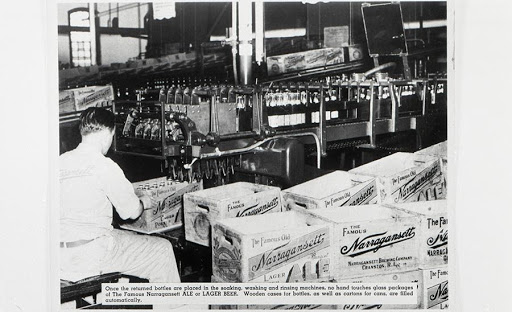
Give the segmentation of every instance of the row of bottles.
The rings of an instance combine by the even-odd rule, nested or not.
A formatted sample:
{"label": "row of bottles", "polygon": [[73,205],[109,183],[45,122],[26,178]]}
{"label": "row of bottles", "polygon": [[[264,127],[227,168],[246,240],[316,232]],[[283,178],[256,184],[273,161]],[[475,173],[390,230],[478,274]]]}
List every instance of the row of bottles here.
{"label": "row of bottles", "polygon": [[390,88],[387,86],[383,87],[380,87],[378,91],[378,99],[386,100],[390,98]]}
{"label": "row of bottles", "polygon": [[412,85],[406,85],[404,86],[398,86],[397,88],[397,92],[398,96],[409,96],[414,95],[416,94],[416,90],[414,86]]}
{"label": "row of bottles", "polygon": [[[371,100],[372,90],[377,90],[374,88],[360,86],[348,87],[345,86],[341,87],[334,86],[324,90],[323,95],[317,88],[309,90],[290,90],[270,89],[264,95],[264,105],[267,107],[300,106],[313,106],[318,105],[323,98],[324,103],[338,103],[352,101],[367,101]],[[381,93],[379,97],[385,99],[390,97],[389,87],[380,87]]]}
{"label": "row of bottles", "polygon": [[[336,110],[331,110],[333,111],[328,110],[326,111],[325,120],[327,121],[340,119],[341,118],[340,113],[340,111]],[[312,112],[311,115],[311,123],[319,123],[320,121],[320,112]]]}
{"label": "row of bottles", "polygon": [[146,83],[146,87],[149,88],[161,89],[162,88],[168,89],[172,86],[179,86],[184,87],[188,86],[192,88],[199,86],[207,86],[216,84],[219,81],[217,77],[170,77],[172,78],[166,77],[156,78]]}
{"label": "row of bottles", "polygon": [[149,190],[158,189],[174,185],[178,183],[178,181],[170,180],[169,179],[165,180],[161,179],[163,180],[153,182],[151,183],[138,184],[136,187],[137,190]]}
{"label": "row of bottles", "polygon": [[[183,91],[187,88],[192,89],[199,87],[204,87],[222,84],[220,83],[217,77],[162,77],[156,78],[147,81],[143,84],[137,84],[117,86],[116,89],[117,100],[128,100],[133,101],[137,100],[137,93],[140,93],[140,90],[157,90],[175,88],[180,87]],[[158,100],[158,96],[155,98],[151,98],[146,95],[143,100]]]}
{"label": "row of bottles", "polygon": [[198,105],[201,103],[210,102],[214,96],[216,103],[238,103],[237,108],[246,108],[252,106],[252,89],[242,90],[231,85],[194,86],[193,88],[188,86],[173,85],[169,88],[153,89],[138,89],[132,94],[127,91],[131,101],[143,102],[146,101],[158,102],[168,104]]}
{"label": "row of bottles", "polygon": [[430,100],[431,104],[435,104],[440,101],[446,101],[446,96],[445,89],[446,87],[444,82],[438,82],[435,84],[430,84],[428,87],[428,91],[430,95]]}
{"label": "row of bottles", "polygon": [[[127,119],[123,130],[123,136],[128,137],[159,141],[162,139],[162,124],[160,119],[154,118],[133,117],[133,113],[127,115]],[[165,129],[166,141],[181,141],[184,139],[182,135],[181,129],[177,123],[173,121],[165,121]]]}
{"label": "row of bottles", "polygon": [[175,104],[196,105],[202,102],[207,102],[214,96],[217,103],[238,103],[241,108],[245,107],[245,100],[246,96],[238,94],[234,86],[226,85],[198,86],[192,88],[187,86],[185,87],[172,85],[169,89],[162,88],[160,91],[158,101],[162,103],[171,104]]}
{"label": "row of bottles", "polygon": [[304,113],[298,113],[294,114],[276,115],[268,116],[268,123],[270,127],[292,126],[304,124],[306,123],[306,114]]}
{"label": "row of bottles", "polygon": [[[311,116],[310,117],[310,123],[314,124],[320,122],[320,111],[313,111],[315,112],[303,113],[281,114],[268,116],[268,123],[270,127],[277,127],[292,126],[303,125],[309,122],[307,120],[307,115]],[[328,121],[335,120],[339,120],[341,117],[340,111],[336,110],[326,110],[325,120]],[[343,118],[348,118],[348,113],[343,117]]]}

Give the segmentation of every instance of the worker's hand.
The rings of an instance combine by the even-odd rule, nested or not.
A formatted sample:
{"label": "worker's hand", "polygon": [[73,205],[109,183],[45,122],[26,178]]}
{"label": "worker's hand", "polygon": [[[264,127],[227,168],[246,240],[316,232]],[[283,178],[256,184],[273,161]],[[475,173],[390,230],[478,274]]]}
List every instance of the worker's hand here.
{"label": "worker's hand", "polygon": [[143,195],[139,197],[139,198],[143,205],[143,209],[146,210],[151,209],[155,206],[154,203],[155,203],[150,197],[146,195]]}

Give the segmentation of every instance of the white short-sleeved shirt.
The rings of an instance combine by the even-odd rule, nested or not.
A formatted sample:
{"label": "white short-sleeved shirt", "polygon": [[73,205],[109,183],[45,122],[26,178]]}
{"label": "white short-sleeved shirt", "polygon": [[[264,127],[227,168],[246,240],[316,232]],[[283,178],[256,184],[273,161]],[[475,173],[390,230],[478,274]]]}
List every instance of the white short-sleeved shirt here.
{"label": "white short-sleeved shirt", "polygon": [[116,163],[85,143],[81,143],[76,149],[65,153],[59,157],[60,199],[60,229],[61,241],[66,242],[88,239],[93,239],[112,231],[112,220],[113,214],[112,207],[114,207],[121,218],[125,219],[134,214],[139,208],[139,199],[135,194],[132,185],[126,178],[120,167]]}

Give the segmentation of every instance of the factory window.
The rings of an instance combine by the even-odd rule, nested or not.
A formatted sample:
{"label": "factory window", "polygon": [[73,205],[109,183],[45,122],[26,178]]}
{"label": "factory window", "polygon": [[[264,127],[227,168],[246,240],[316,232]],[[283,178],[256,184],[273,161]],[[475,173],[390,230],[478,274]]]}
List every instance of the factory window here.
{"label": "factory window", "polygon": [[69,11],[69,26],[74,27],[84,27],[83,30],[74,30],[70,32],[70,49],[71,61],[74,67],[81,66],[79,67],[91,66],[92,62],[91,55],[91,35],[89,31],[90,22],[88,9],[84,8],[80,8]]}

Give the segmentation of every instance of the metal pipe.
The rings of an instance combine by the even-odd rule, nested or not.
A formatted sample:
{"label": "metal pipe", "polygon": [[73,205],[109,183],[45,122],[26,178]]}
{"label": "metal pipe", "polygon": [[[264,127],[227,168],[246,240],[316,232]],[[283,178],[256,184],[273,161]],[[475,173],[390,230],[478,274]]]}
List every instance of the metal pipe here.
{"label": "metal pipe", "polygon": [[321,161],[321,150],[320,141],[316,133],[312,132],[303,132],[305,133],[300,133],[284,135],[280,135],[268,138],[247,147],[236,149],[224,151],[216,150],[215,152],[202,154],[199,159],[204,159],[213,158],[232,155],[237,154],[248,152],[260,146],[269,141],[279,138],[284,138],[306,136],[313,136],[316,144],[317,154],[317,168],[320,169]]}
{"label": "metal pipe", "polygon": [[[243,54],[245,55],[240,54],[240,65],[241,83],[244,85],[248,85],[252,84],[253,79],[252,74],[252,55]],[[252,44],[251,47],[252,49]]]}
{"label": "metal pipe", "polygon": [[[138,3],[137,6],[138,25],[138,29],[142,28],[141,27],[141,16],[140,3]],[[142,51],[141,44],[142,46],[141,39],[141,38],[138,38],[138,44],[139,58],[141,55]]]}
{"label": "metal pipe", "polygon": [[397,64],[393,62],[389,62],[381,65],[369,70],[364,73],[363,74],[364,78],[365,77],[369,76],[375,73],[383,70],[389,68],[397,66],[395,65]]}
{"label": "metal pipe", "polygon": [[239,81],[238,82],[237,55],[238,33],[238,28],[237,9],[238,1],[234,0],[232,2],[232,33],[230,37],[232,38],[232,52],[234,81],[235,85],[238,85]]}
{"label": "metal pipe", "polygon": [[111,11],[111,3],[109,3],[108,6],[109,6],[108,13],[109,17],[107,23],[107,27],[112,27]]}
{"label": "metal pipe", "polygon": [[251,131],[246,131],[244,132],[234,133],[230,134],[220,135],[220,140],[223,141],[231,140],[236,139],[248,139],[257,137],[259,135],[255,132]]}
{"label": "metal pipe", "polygon": [[264,47],[265,49],[264,40],[265,36],[264,27],[264,5],[263,0],[256,0],[255,3],[255,49],[256,53],[255,58],[259,65],[264,59]]}
{"label": "metal pipe", "polygon": [[353,44],[352,33],[353,24],[352,20],[353,16],[352,6],[352,2],[349,2],[349,45],[351,45]]}
{"label": "metal pipe", "polygon": [[243,85],[247,85],[252,84],[252,53],[253,55],[252,46],[252,1],[242,1],[238,3],[238,12],[239,18],[238,22],[239,30],[239,46],[238,51],[240,58],[240,80]]}

